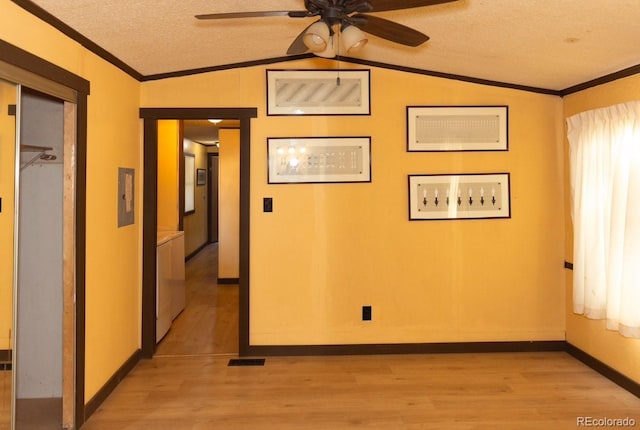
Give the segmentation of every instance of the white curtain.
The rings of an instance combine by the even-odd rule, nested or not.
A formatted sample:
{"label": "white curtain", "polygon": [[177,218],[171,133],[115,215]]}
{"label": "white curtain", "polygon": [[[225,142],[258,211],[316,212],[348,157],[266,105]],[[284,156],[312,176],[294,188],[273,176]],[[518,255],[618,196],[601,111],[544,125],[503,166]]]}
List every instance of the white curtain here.
{"label": "white curtain", "polygon": [[608,329],[617,330],[624,336],[640,338],[640,102],[631,102],[581,113],[567,119],[570,154],[572,213],[574,228],[574,271],[573,294],[574,312],[596,319],[606,319]]}

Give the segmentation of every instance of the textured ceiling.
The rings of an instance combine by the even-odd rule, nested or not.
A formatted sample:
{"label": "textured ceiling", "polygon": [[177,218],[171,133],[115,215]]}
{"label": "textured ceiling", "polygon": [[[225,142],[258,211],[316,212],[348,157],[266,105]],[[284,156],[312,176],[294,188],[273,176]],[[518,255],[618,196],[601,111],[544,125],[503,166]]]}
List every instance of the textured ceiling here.
{"label": "textured ceiling", "polygon": [[[372,36],[364,49],[354,56],[362,60],[551,90],[562,90],[640,64],[640,2],[635,0],[460,0],[454,3],[376,14],[427,33],[432,39],[417,48],[404,47]],[[247,11],[303,10],[303,0],[180,0],[34,0],[33,2],[141,74],[146,76],[283,57],[294,39],[314,18],[269,17],[205,21],[195,20],[195,14]]]}

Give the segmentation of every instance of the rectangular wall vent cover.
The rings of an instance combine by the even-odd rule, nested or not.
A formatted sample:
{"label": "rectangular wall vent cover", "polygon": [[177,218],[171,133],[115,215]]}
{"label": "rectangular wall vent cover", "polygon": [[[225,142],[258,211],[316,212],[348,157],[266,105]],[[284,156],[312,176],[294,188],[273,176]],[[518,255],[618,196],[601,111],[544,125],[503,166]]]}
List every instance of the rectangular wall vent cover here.
{"label": "rectangular wall vent cover", "polygon": [[262,359],[232,359],[228,362],[228,366],[264,366],[265,362],[265,358],[260,358]]}

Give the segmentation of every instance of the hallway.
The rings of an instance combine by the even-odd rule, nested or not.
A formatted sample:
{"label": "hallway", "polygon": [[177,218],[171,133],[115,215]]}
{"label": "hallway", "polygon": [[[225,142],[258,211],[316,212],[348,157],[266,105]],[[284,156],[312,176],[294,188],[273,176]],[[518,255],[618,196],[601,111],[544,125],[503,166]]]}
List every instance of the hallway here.
{"label": "hallway", "polygon": [[170,330],[158,346],[155,357],[187,356],[198,355],[236,355],[238,351],[238,285],[217,285],[217,279],[218,243],[208,245],[186,263],[186,308],[173,322]]}

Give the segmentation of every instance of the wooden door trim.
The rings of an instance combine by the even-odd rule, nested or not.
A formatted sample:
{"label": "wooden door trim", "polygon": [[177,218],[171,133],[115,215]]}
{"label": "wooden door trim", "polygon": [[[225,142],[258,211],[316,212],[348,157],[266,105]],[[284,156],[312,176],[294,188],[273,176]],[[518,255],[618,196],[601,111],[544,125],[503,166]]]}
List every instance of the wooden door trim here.
{"label": "wooden door trim", "polygon": [[77,105],[69,102],[64,102],[64,132],[63,143],[64,147],[63,178],[63,271],[63,344],[62,412],[63,428],[73,428],[75,419],[75,396],[74,365],[76,352],[74,340],[70,342],[66,339],[73,339],[76,329],[74,296],[76,288],[75,275],[75,265],[68,262],[74,262],[76,230],[76,214],[75,210],[76,204],[76,155]]}
{"label": "wooden door trim", "polygon": [[250,349],[249,344],[249,248],[250,234],[249,230],[250,200],[250,128],[251,118],[257,118],[257,108],[140,108],[140,115],[144,124],[144,140],[143,206],[150,210],[144,210],[143,223],[142,314],[142,358],[151,358],[155,352],[156,346],[155,338],[156,326],[155,316],[156,296],[155,286],[156,282],[157,194],[157,120],[205,119],[214,118],[240,120],[240,247],[239,254],[240,271],[239,310],[239,353],[246,355]]}
{"label": "wooden door trim", "polygon": [[219,186],[217,178],[216,179],[215,184],[213,180],[213,159],[219,159],[219,153],[207,153],[207,197],[208,201],[207,210],[207,243],[215,243],[212,239],[212,231],[211,227],[212,223],[213,215],[211,211],[212,202],[211,204],[212,189],[214,185],[217,187]]}

